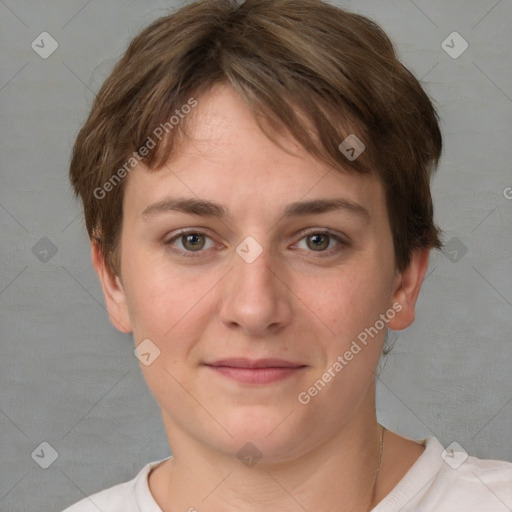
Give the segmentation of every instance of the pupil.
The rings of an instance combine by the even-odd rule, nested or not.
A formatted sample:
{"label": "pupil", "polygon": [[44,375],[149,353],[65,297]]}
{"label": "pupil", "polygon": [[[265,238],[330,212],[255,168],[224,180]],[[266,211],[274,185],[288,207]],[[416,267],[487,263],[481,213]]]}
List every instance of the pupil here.
{"label": "pupil", "polygon": [[[325,242],[327,239],[326,235],[320,234],[315,234],[317,235],[313,235],[310,237],[313,241],[313,247],[311,248],[324,248],[327,246]],[[323,240],[324,243],[322,243],[322,238]]]}
{"label": "pupil", "polygon": [[191,234],[185,236],[185,247],[190,246],[190,248],[194,249],[195,248],[202,248],[203,244],[200,243],[201,241],[200,239],[201,235],[197,234]]}

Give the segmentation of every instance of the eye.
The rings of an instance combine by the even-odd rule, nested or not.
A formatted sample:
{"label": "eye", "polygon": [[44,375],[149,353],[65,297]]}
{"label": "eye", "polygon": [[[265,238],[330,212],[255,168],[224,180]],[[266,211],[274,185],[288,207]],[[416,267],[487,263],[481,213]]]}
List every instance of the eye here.
{"label": "eye", "polygon": [[[305,241],[306,248],[311,252],[327,253],[329,255],[349,245],[348,243],[340,237],[328,231],[311,231],[299,241],[299,245],[303,241]],[[333,243],[337,241],[337,245]],[[302,249],[305,247],[298,247]]]}
{"label": "eye", "polygon": [[[215,245],[212,239],[205,233],[199,230],[182,230],[164,243],[184,257],[196,257],[200,256],[204,249],[211,249]],[[349,246],[348,242],[339,236],[328,231],[316,230],[308,233],[300,239],[297,245],[299,249],[305,249],[309,252],[314,252],[319,253],[319,256],[329,256],[339,251],[345,247]],[[300,247],[300,244],[305,242],[306,247]],[[206,243],[209,239],[210,244]]]}
{"label": "eye", "polygon": [[[211,248],[214,244],[210,237],[203,232],[195,230],[191,230],[187,231],[182,231],[165,242],[165,244],[175,248],[175,242],[182,245],[176,249],[186,257],[194,257],[196,253],[201,253],[203,248]],[[206,239],[208,239],[212,242],[209,247],[207,247]]]}

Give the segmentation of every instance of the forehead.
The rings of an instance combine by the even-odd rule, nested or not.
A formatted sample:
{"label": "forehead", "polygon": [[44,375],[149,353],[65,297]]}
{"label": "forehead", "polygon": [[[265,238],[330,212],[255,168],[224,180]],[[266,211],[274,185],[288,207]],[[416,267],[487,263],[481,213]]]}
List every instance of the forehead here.
{"label": "forehead", "polygon": [[125,193],[125,204],[140,215],[149,205],[162,200],[170,194],[174,196],[209,199],[229,205],[230,210],[240,213],[252,208],[257,211],[279,209],[285,204],[318,197],[331,198],[335,197],[361,204],[375,215],[381,214],[384,201],[383,191],[376,175],[363,175],[348,171],[342,172],[316,159],[287,134],[274,134],[285,149],[280,147],[260,129],[252,113],[235,90],[228,86],[219,84],[198,98],[198,105],[187,121],[187,136],[180,139],[178,148],[163,168],[149,171],[140,165],[130,173]]}

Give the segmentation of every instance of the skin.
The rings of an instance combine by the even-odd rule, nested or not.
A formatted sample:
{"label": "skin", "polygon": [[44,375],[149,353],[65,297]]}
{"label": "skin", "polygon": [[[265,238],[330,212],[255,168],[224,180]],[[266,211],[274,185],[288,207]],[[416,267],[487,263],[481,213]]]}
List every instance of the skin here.
{"label": "skin", "polygon": [[[396,271],[392,238],[382,185],[376,177],[337,171],[312,157],[285,133],[281,140],[293,155],[276,146],[259,128],[244,102],[230,86],[218,85],[201,97],[188,127],[189,137],[165,167],[155,172],[139,166],[127,177],[120,244],[121,268],[118,277],[108,272],[101,250],[92,242],[93,263],[101,281],[111,321],[120,331],[133,334],[136,345],[148,337],[160,349],[160,355],[150,366],[140,365],[147,383],[160,407],[173,458],[157,467],[149,476],[149,489],[162,510],[239,511],[267,511],[270,505],[282,510],[367,511],[388,494],[423,452],[424,446],[386,430],[380,471],[373,496],[381,432],[375,412],[375,373],[385,336],[384,328],[305,406],[297,400],[299,392],[307,391],[348,348],[356,337],[396,303],[403,307],[386,326],[398,331],[412,324],[416,302],[428,264],[429,249],[415,250],[410,266],[401,274]],[[281,358],[308,366],[287,379],[267,385],[242,385],[202,365],[223,357]],[[223,205],[232,216],[222,219],[169,211],[143,217],[142,212],[149,206],[170,196],[207,199]],[[343,198],[366,208],[368,217],[345,209],[284,218],[281,211],[290,203],[316,198]],[[250,264],[236,253],[237,246],[250,235],[264,251]],[[236,454],[248,441],[255,445],[263,456],[252,468],[243,464]],[[183,228],[207,233],[189,243],[176,233]],[[332,237],[316,239],[313,235],[326,229],[348,243],[342,244]]]}

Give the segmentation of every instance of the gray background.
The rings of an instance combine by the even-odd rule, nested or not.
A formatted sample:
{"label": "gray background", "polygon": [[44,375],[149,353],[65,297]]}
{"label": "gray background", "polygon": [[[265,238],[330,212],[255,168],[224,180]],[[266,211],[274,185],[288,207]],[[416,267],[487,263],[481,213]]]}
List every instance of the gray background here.
{"label": "gray background", "polygon": [[[109,323],[100,286],[90,261],[90,251],[78,201],[73,198],[67,176],[71,145],[90,107],[95,92],[132,37],[146,24],[178,4],[168,1],[89,0],[53,1],[1,0],[0,4],[1,28],[0,112],[1,118],[0,259],[1,392],[0,399],[0,511],[57,511],[89,494],[134,477],[144,464],[170,455],[157,405],[142,379],[131,336],[118,333]],[[508,0],[364,1],[336,2],[379,21],[395,43],[402,61],[419,77],[439,108],[445,144],[445,152],[433,186],[436,220],[445,231],[446,251],[432,254],[429,271],[419,301],[416,321],[407,331],[389,333],[395,349],[382,361],[377,394],[379,420],[388,428],[413,439],[434,435],[446,446],[455,440],[474,456],[512,461],[512,267],[511,263],[512,233],[512,177],[511,166],[512,76],[510,54],[512,43],[512,2]],[[48,31],[60,46],[48,59],[42,59],[30,46],[42,31]],[[455,30],[470,44],[467,50],[455,60],[444,51],[440,43]],[[59,453],[49,469],[42,469],[30,455],[45,441]],[[41,249],[54,247],[45,257]]]}

